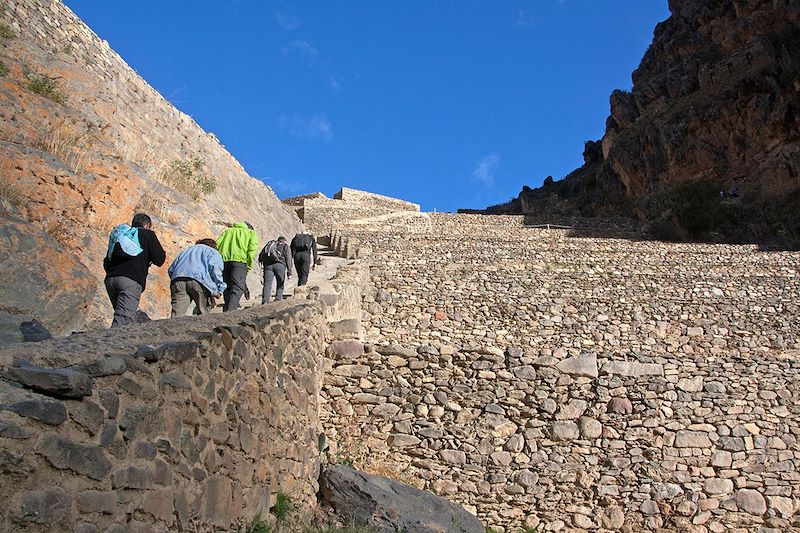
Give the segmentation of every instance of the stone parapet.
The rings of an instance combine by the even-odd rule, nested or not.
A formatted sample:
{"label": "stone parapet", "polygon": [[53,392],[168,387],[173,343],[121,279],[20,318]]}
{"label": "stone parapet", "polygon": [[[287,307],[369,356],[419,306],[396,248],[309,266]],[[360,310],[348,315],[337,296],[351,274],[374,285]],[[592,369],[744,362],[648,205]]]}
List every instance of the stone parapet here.
{"label": "stone parapet", "polygon": [[112,330],[82,334],[50,342],[14,346],[4,351],[0,384],[0,483],[5,503],[0,513],[0,529],[10,531],[18,527],[50,530],[113,531],[237,530],[259,513],[265,516],[280,490],[306,510],[315,504],[319,466],[318,439],[321,431],[318,413],[324,349],[330,328],[321,304],[288,301],[229,314],[179,318]]}

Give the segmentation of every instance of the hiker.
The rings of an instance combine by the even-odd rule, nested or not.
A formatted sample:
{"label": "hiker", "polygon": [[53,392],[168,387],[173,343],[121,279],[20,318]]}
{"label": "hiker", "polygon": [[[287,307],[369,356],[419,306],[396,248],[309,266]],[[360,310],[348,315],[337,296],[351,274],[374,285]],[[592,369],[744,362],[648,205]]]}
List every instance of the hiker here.
{"label": "hiker", "polygon": [[[315,238],[311,235],[306,233],[300,233],[295,235],[291,243],[291,251],[294,261],[295,268],[298,278],[298,286],[306,285],[310,269],[314,268],[317,262],[317,247]],[[313,263],[312,260],[312,252],[313,254]]]}
{"label": "hiker", "polygon": [[134,323],[141,295],[145,289],[149,266],[152,264],[159,267],[163,265],[166,259],[166,254],[152,228],[151,218],[143,213],[136,213],[130,225],[122,224],[114,228],[109,237],[108,249],[103,264],[106,273],[105,286],[114,310],[114,315],[111,328]]}
{"label": "hiker", "polygon": [[178,255],[169,268],[171,301],[171,317],[184,316],[191,302],[195,304],[194,315],[207,314],[216,304],[215,298],[221,297],[227,285],[223,280],[223,262],[221,254],[216,250],[216,243],[212,238],[199,239],[193,246],[184,250]]}
{"label": "hiker", "polygon": [[276,287],[275,300],[279,301],[283,299],[284,286],[285,279],[291,277],[292,273],[292,258],[290,249],[285,236],[279,236],[277,240],[272,240],[267,243],[261,252],[258,259],[263,267],[263,281],[262,304],[269,303],[272,290],[273,277],[276,282]]}
{"label": "hiker", "polygon": [[223,277],[226,287],[223,293],[223,311],[226,312],[238,309],[241,297],[247,291],[246,282],[247,272],[251,269],[258,249],[258,238],[251,224],[247,222],[237,222],[228,227],[219,237],[216,242],[217,248],[224,262]]}

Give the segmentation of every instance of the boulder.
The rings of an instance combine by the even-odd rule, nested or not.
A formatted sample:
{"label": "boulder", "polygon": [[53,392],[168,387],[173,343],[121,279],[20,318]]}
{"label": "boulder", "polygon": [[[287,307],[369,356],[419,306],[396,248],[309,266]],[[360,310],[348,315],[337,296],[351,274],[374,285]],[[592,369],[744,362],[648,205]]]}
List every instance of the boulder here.
{"label": "boulder", "polygon": [[4,211],[0,220],[0,253],[4,259],[2,279],[0,286],[0,345],[46,339],[51,334],[65,334],[81,325],[89,302],[96,292],[97,282],[95,276],[79,262],[76,254],[66,252],[52,236],[39,227]]}
{"label": "boulder", "polygon": [[461,507],[443,498],[382,476],[375,476],[356,471],[343,465],[334,465],[323,472],[321,479],[321,492],[324,502],[332,507],[339,516],[358,527],[368,526],[379,531],[404,531],[408,533],[455,532],[485,533],[486,528],[477,518]]}

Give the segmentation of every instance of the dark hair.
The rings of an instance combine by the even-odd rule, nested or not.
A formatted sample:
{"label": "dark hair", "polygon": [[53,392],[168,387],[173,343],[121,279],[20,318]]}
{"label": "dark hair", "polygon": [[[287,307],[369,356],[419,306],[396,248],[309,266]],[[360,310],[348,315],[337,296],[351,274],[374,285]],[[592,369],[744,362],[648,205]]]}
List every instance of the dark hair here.
{"label": "dark hair", "polygon": [[212,248],[216,249],[216,243],[214,239],[208,238],[205,238],[197,240],[195,244],[200,244],[208,246]]}
{"label": "dark hair", "polygon": [[287,240],[285,236],[281,235],[282,236],[279,236],[277,240],[281,242],[286,242],[286,240]]}
{"label": "dark hair", "polygon": [[136,227],[143,228],[148,225],[152,224],[151,218],[146,214],[142,213],[138,213],[134,215],[131,224],[132,227]]}
{"label": "dark hair", "polygon": [[248,222],[246,221],[244,222],[249,229],[253,230],[255,228]]}

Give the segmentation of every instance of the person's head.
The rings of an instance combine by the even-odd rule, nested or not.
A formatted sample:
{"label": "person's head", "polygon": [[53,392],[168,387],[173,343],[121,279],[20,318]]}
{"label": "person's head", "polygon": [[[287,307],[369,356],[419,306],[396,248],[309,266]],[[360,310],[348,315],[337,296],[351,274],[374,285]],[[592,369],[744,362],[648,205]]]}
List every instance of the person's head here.
{"label": "person's head", "polygon": [[146,229],[151,229],[152,225],[151,218],[146,214],[142,213],[138,213],[134,215],[130,226]]}
{"label": "person's head", "polygon": [[286,237],[281,235],[277,239],[278,242],[285,243],[287,241]]}
{"label": "person's head", "polygon": [[205,245],[210,247],[216,249],[216,242],[214,239],[208,238],[204,238],[196,241],[196,244],[200,245]]}

